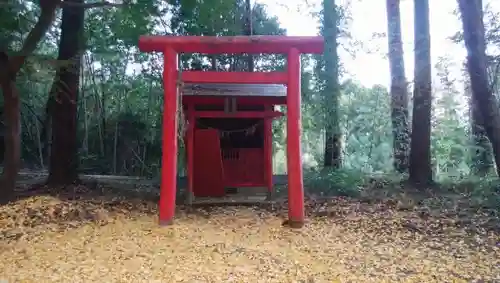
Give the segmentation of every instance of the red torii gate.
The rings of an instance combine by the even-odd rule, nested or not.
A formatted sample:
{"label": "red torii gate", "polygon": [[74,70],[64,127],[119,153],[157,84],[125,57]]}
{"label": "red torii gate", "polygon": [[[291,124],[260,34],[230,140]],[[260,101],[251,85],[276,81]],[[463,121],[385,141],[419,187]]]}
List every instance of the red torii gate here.
{"label": "red torii gate", "polygon": [[[287,110],[287,161],[288,183],[288,224],[293,227],[301,227],[304,222],[304,199],[301,144],[301,82],[300,54],[323,54],[324,42],[323,37],[315,36],[311,37],[293,36],[225,36],[218,37],[204,36],[141,36],[139,40],[139,49],[144,52],[164,52],[164,69],[163,73],[164,89],[162,161],[159,209],[159,219],[160,225],[167,225],[172,223],[175,212],[175,206],[177,183],[177,136],[178,86],[179,80],[183,82],[212,83],[275,84],[285,84],[287,88],[286,102]],[[229,72],[207,71],[184,71],[180,74],[178,70],[178,53],[227,54],[287,54],[287,72]]]}

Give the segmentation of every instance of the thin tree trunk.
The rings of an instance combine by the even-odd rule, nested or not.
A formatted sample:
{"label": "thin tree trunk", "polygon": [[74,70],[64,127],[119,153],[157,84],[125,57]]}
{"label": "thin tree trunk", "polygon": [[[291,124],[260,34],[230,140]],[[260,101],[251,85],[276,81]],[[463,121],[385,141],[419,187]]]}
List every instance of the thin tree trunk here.
{"label": "thin tree trunk", "polygon": [[388,36],[389,57],[391,78],[391,114],[393,138],[394,169],[400,173],[404,173],[408,171],[409,161],[409,155],[410,141],[408,121],[408,96],[403,51],[401,30],[400,7],[400,0],[387,0],[386,3],[387,8]]}
{"label": "thin tree trunk", "polygon": [[[97,87],[96,74],[92,62],[94,62],[94,57],[84,56],[86,63],[89,67],[90,77],[94,86],[94,99],[93,97],[94,102],[93,106],[94,110],[93,110],[97,120],[97,127],[99,139],[99,147],[101,156],[106,156],[105,151],[106,151],[105,146],[104,138],[106,129],[106,118],[104,115],[105,110],[100,109],[105,107],[105,98],[103,97],[101,100]],[[103,72],[101,70],[101,79],[100,83],[101,87],[101,96],[104,96],[104,79],[105,80]],[[93,120],[91,117],[91,121]],[[99,111],[96,110],[99,109]]]}
{"label": "thin tree trunk", "polygon": [[[57,70],[55,78],[51,92],[56,101],[51,115],[52,119],[52,143],[48,183],[52,185],[65,185],[70,184],[78,180],[78,176],[77,151],[78,147],[77,138],[77,102],[78,98],[81,58],[82,38],[83,34],[84,12],[83,8],[64,8],[62,18],[58,60],[70,61],[70,64],[66,64]],[[83,4],[83,0],[65,0],[77,4]]]}
{"label": "thin tree trunk", "polygon": [[217,71],[217,57],[216,55],[212,55],[211,58],[211,70],[213,71]]}
{"label": "thin tree trunk", "polygon": [[82,146],[86,156],[88,156],[89,144],[89,129],[88,125],[87,104],[87,98],[85,93],[84,92],[86,80],[85,82],[85,61],[82,61],[81,68],[81,74],[80,72],[81,78],[81,95],[80,95],[83,101],[83,108],[84,130],[84,136]]}
{"label": "thin tree trunk", "polygon": [[340,90],[339,81],[338,50],[337,52],[338,44],[337,40],[338,34],[337,27],[338,21],[338,17],[336,9],[336,5],[334,0],[323,0],[324,14],[324,27],[325,47],[324,58],[326,65],[326,86],[323,95],[325,99],[325,111],[326,129],[325,134],[326,136],[324,154],[324,167],[330,167],[335,169],[340,168],[342,163],[341,148],[341,137],[339,111],[339,106]]}
{"label": "thin tree trunk", "polygon": [[45,166],[43,150],[43,144],[41,139],[41,135],[39,123],[37,116],[34,120],[36,132],[37,144],[39,159],[40,165],[43,171],[44,169],[45,171]]}
{"label": "thin tree trunk", "polygon": [[472,103],[477,106],[478,110],[481,114],[483,127],[492,145],[493,152],[496,165],[497,174],[500,176],[500,111],[497,100],[492,93],[488,79],[486,51],[485,34],[482,11],[481,1],[458,0],[459,8],[461,15],[464,34],[464,40],[467,51],[467,68],[469,73],[472,92]]}
{"label": "thin tree trunk", "polygon": [[[252,13],[251,0],[245,0],[245,14],[244,31],[244,35],[250,36],[253,34],[252,19]],[[247,57],[247,65],[249,73],[254,71],[254,62],[252,54],[248,54]]]}
{"label": "thin tree trunk", "polygon": [[86,155],[88,155],[89,149],[89,129],[88,122],[87,109],[87,105],[86,98],[82,92],[83,103],[84,121],[84,138],[82,146],[83,146],[83,149]]}
{"label": "thin tree trunk", "polygon": [[[146,165],[147,159],[148,147],[149,143],[147,142],[151,139],[152,141],[154,137],[150,136],[144,140],[144,147],[142,151],[142,158],[143,162],[141,168],[141,176],[144,176],[144,172],[148,169]],[[151,110],[153,106],[153,84],[151,81],[149,89],[148,104],[147,110],[144,116],[145,121],[148,121],[152,119],[152,114]],[[178,65],[181,66],[181,64]]]}
{"label": "thin tree trunk", "polygon": [[98,105],[99,112],[100,124],[98,121],[99,140],[99,144],[102,156],[106,156],[107,151],[106,150],[105,138],[106,134],[106,117],[102,116],[105,112],[102,109],[106,103],[105,98],[105,87],[104,83],[106,80],[103,70],[102,69],[100,73],[101,77],[101,93],[100,97],[99,94],[96,89],[95,96],[96,94],[96,105]]}
{"label": "thin tree trunk", "polygon": [[[113,152],[113,174],[115,175],[117,174],[118,154],[118,143],[119,133],[120,119],[117,119],[115,126],[114,133]],[[118,105],[117,112],[121,114],[122,98],[121,92],[118,98]]]}
{"label": "thin tree trunk", "polygon": [[409,174],[409,178],[411,182],[417,185],[426,185],[432,183],[431,153],[430,148],[431,122],[432,91],[431,84],[431,64],[430,41],[429,14],[429,4],[428,0],[414,0],[414,37],[415,50],[414,89],[413,119],[412,124],[411,145]]}
{"label": "thin tree trunk", "polygon": [[[99,130],[100,144],[103,158],[105,156],[106,156],[107,151],[106,149],[105,140],[107,130],[106,129],[107,120],[106,111],[106,106],[107,102],[106,97],[104,90],[101,92],[100,107],[100,125]],[[104,87],[104,80],[101,81],[101,86]]]}

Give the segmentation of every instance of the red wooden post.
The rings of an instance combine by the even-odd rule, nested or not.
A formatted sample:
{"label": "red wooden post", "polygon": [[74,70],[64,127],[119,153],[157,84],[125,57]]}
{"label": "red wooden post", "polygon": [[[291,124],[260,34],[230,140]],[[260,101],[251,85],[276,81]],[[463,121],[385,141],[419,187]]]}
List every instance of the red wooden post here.
{"label": "red wooden post", "polygon": [[188,188],[187,195],[187,204],[191,205],[194,197],[193,191],[194,161],[193,155],[194,151],[194,140],[195,120],[194,111],[195,113],[194,105],[189,103],[187,114],[188,119],[187,138],[187,171],[188,183],[187,190]]}
{"label": "red wooden post", "polygon": [[[272,118],[264,118],[264,147],[265,165],[264,163],[265,169],[265,180],[267,185],[268,193],[268,200],[272,199],[273,183],[273,176],[272,157],[273,151],[272,142],[272,135],[273,137],[272,128]],[[266,107],[266,111],[269,108],[270,111],[274,111],[274,106],[270,106],[272,107]]]}
{"label": "red wooden post", "polygon": [[303,171],[302,173],[301,143],[301,112],[300,67],[300,54],[297,48],[291,48],[288,54],[288,64],[287,68],[288,76],[287,99],[287,161],[288,183],[288,205],[289,223],[290,227],[299,228],[303,226],[305,217],[304,208]]}
{"label": "red wooden post", "polygon": [[164,91],[163,122],[163,135],[162,158],[160,194],[159,209],[159,219],[160,225],[168,225],[172,223],[175,212],[175,207],[177,184],[177,135],[178,122],[177,119],[178,104],[177,81],[178,72],[177,69],[177,53],[171,48],[164,49],[164,69],[163,73]]}

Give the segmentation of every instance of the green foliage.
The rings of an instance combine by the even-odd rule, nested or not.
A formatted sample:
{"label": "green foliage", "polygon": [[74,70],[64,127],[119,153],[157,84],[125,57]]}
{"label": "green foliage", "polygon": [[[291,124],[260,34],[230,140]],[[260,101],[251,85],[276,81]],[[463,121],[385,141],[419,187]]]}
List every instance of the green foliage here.
{"label": "green foliage", "polygon": [[439,78],[435,93],[435,103],[433,106],[431,150],[432,148],[432,160],[434,167],[435,176],[439,179],[443,176],[458,178],[469,174],[469,163],[470,161],[468,151],[470,150],[471,140],[467,133],[469,131],[467,126],[469,122],[468,115],[468,105],[464,105],[459,98],[460,92],[456,88],[456,80],[450,76],[450,69],[456,67],[450,65],[449,59],[441,57],[436,66],[437,74]]}
{"label": "green foliage", "polygon": [[482,208],[490,209],[500,211],[500,184],[497,178],[482,178],[475,182],[472,192],[470,194],[470,199],[472,203],[472,206],[479,206]]}
{"label": "green foliage", "polygon": [[345,160],[344,166],[348,168],[361,170],[365,172],[386,172],[391,170],[392,166],[392,137],[390,117],[390,99],[387,90],[383,87],[379,86],[375,86],[371,88],[364,88],[351,81],[346,81],[343,86],[343,93],[341,105],[343,131],[345,132],[345,146],[344,150]]}
{"label": "green foliage", "polygon": [[456,198],[457,195],[466,202],[463,206],[475,208],[477,210],[500,211],[500,183],[498,178],[469,176],[460,179],[454,178],[442,178],[439,190],[443,196],[450,198]]}
{"label": "green foliage", "polygon": [[365,174],[359,171],[344,169],[333,170],[329,169],[324,170],[316,171],[309,171],[304,174],[304,183],[308,190],[309,195],[310,194],[321,196],[334,196],[355,197],[359,197],[367,181]]}
{"label": "green foliage", "polygon": [[35,17],[36,12],[36,8],[28,4],[34,4],[30,1],[11,0],[6,3],[1,3],[0,12],[1,25],[0,26],[0,50],[7,50],[11,51],[17,49],[20,45],[24,36],[29,30],[31,26],[29,19]]}

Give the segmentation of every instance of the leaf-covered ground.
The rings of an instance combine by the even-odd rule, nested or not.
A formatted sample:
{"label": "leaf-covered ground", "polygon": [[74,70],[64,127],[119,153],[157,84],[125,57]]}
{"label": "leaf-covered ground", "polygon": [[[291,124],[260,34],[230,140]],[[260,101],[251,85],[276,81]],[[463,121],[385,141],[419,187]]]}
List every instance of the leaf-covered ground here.
{"label": "leaf-covered ground", "polygon": [[381,201],[366,203],[340,198],[319,202],[310,202],[308,207],[309,221],[303,229],[293,230],[281,226],[287,205],[277,205],[271,208],[233,207],[196,209],[188,212],[180,208],[174,227],[157,227],[156,204],[137,200],[124,200],[108,197],[97,197],[72,200],[47,196],[34,196],[0,207],[0,280],[7,279],[11,282],[475,282],[498,282],[500,278],[500,242],[497,219],[487,212],[468,213],[447,209],[434,210],[421,206],[405,207],[398,201]]}

